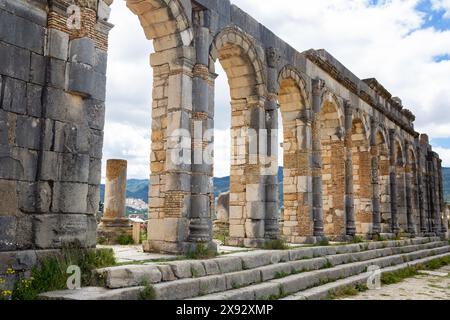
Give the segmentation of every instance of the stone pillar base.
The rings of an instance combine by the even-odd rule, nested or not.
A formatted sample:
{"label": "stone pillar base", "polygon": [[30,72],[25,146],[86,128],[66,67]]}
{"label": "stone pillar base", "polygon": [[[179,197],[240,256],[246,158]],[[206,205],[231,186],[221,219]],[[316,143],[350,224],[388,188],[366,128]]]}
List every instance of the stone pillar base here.
{"label": "stone pillar base", "polygon": [[132,226],[128,218],[114,219],[110,219],[104,218],[98,226],[97,237],[99,239],[99,243],[111,245],[118,244],[117,240],[119,236],[124,235],[132,236]]}

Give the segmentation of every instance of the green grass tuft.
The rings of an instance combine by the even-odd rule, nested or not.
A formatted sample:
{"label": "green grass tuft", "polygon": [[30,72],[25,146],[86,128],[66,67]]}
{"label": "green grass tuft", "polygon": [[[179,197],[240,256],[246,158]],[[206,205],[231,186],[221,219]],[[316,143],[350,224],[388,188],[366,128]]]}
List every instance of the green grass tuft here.
{"label": "green grass tuft", "polygon": [[218,255],[216,251],[208,247],[207,245],[203,244],[197,244],[194,250],[190,250],[186,255],[186,258],[191,260],[195,260],[210,259],[215,257]]}
{"label": "green grass tuft", "polygon": [[66,283],[69,276],[66,272],[68,267],[74,265],[80,267],[81,271],[81,282],[82,286],[90,285],[93,280],[93,270],[99,268],[114,266],[116,263],[113,251],[110,249],[100,249],[102,250],[80,248],[79,244],[74,244],[63,248],[60,256],[52,256],[44,259],[36,266],[31,269],[31,277],[27,278],[20,278],[15,284],[12,296],[12,300],[34,300],[38,299],[38,295],[45,292],[66,289]]}
{"label": "green grass tuft", "polygon": [[289,249],[289,247],[285,239],[276,239],[276,240],[272,240],[265,242],[263,246],[262,245],[262,249],[267,250],[285,250]]}
{"label": "green grass tuft", "polygon": [[123,246],[132,245],[134,244],[134,241],[131,235],[127,234],[122,234],[118,236],[115,241],[116,243]]}

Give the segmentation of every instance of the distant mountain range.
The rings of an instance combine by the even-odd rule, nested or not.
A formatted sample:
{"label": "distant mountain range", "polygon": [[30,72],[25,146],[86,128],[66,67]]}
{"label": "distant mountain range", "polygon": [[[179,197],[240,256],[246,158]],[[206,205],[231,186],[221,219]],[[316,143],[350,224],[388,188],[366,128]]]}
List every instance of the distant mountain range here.
{"label": "distant mountain range", "polygon": [[[149,185],[149,180],[144,180],[132,179],[127,181],[127,198],[140,199],[147,203],[148,203]],[[218,178],[214,178],[214,189],[215,197],[217,197],[222,193],[229,191],[230,179],[229,175],[226,177]],[[281,166],[278,173],[280,184],[280,199],[282,199],[282,194],[283,192],[281,183],[283,179],[283,171]],[[100,187],[100,196],[101,202],[104,202],[105,186],[102,184]]]}
{"label": "distant mountain range", "polygon": [[[148,204],[148,195],[149,191],[148,180],[142,180],[132,179],[127,181],[127,198],[141,199]],[[220,178],[214,178],[214,189],[215,197],[217,197],[222,193],[229,191],[230,177],[224,177]],[[450,202],[450,168],[443,168],[444,192],[446,201]],[[283,177],[283,171],[281,166],[278,173],[278,177],[280,184],[280,192],[279,196],[281,205],[282,200],[283,189],[282,185]],[[104,202],[104,194],[105,188],[102,184],[100,190],[101,201]]]}

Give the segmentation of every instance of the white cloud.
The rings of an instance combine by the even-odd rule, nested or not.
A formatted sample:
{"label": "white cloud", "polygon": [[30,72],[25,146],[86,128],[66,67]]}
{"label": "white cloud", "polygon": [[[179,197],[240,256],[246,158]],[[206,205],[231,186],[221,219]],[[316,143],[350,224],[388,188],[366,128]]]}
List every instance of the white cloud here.
{"label": "white cloud", "polygon": [[450,0],[431,0],[433,9],[438,10],[445,10],[444,17],[445,18],[450,19]]}
{"label": "white cloud", "polygon": [[[325,48],[361,79],[375,77],[395,96],[400,96],[405,106],[416,114],[416,130],[427,133],[433,138],[450,138],[450,76],[450,61],[444,60],[438,63],[432,58],[450,53],[450,31],[440,31],[433,28],[420,29],[427,16],[415,9],[420,0],[384,0],[373,6],[369,0],[295,0],[277,0],[276,8],[272,1],[248,0],[233,0],[233,2],[269,28],[299,51],[315,48]],[[150,147],[142,142],[148,140],[151,116],[150,107],[151,103],[152,71],[148,61],[152,48],[151,41],[146,40],[138,20],[125,6],[124,1],[117,1],[113,3],[111,21],[116,27],[111,31],[108,72],[107,122],[123,125],[121,131],[107,130],[105,137],[105,160],[108,155],[129,159],[130,171],[143,178],[148,177],[148,157]],[[230,124],[230,111],[228,86],[226,77],[218,62],[216,66],[219,77],[216,83],[216,109],[215,122],[217,130],[216,137],[216,175],[229,174],[228,158],[221,156],[229,154],[229,135],[226,131]],[[139,139],[138,143],[129,140],[130,144],[144,149],[137,156],[130,157],[124,150],[116,149],[112,143],[124,130],[128,139]],[[433,9],[446,10],[449,15],[450,0],[433,0]]]}
{"label": "white cloud", "polygon": [[442,165],[444,167],[450,167],[450,149],[439,147],[434,147],[434,151],[438,153],[443,162]]}

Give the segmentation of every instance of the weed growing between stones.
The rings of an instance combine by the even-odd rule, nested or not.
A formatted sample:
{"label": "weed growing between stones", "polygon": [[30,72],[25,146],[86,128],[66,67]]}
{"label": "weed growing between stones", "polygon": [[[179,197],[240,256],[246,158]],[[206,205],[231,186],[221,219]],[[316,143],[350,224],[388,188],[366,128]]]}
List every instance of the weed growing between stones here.
{"label": "weed growing between stones", "polygon": [[330,244],[329,239],[325,237],[324,237],[315,245],[318,246],[329,246]]}
{"label": "weed growing between stones", "polygon": [[277,272],[275,275],[275,279],[279,279],[287,277],[291,275],[290,273],[284,272]]}
{"label": "weed growing between stones", "polygon": [[289,249],[289,247],[285,239],[275,239],[277,240],[272,240],[268,241],[263,244],[262,249],[267,250],[285,250]]}
{"label": "weed growing between stones", "polygon": [[125,234],[120,234],[116,239],[116,243],[119,243],[117,244],[125,246],[129,245],[133,245],[134,243],[134,241],[131,235]]}
{"label": "weed growing between stones", "polygon": [[34,300],[38,299],[38,295],[45,292],[66,289],[68,276],[67,271],[68,267],[74,265],[79,267],[81,271],[81,282],[82,286],[86,286],[90,284],[93,279],[93,269],[102,268],[112,266],[116,264],[114,254],[111,249],[103,249],[99,250],[91,249],[82,249],[78,244],[66,246],[62,250],[61,255],[48,257],[42,260],[39,265],[32,268],[31,277],[27,279],[21,278],[16,282],[11,297],[14,300]]}
{"label": "weed growing between stones", "polygon": [[343,287],[343,288],[331,291],[328,294],[328,299],[331,300],[335,300],[335,299],[348,297],[355,296],[362,292],[364,292],[368,290],[368,286],[361,284],[356,284],[358,285]]}
{"label": "weed growing between stones", "polygon": [[141,290],[139,294],[139,300],[149,301],[154,300],[156,300],[156,292],[153,286],[148,281],[144,281],[140,284],[145,288]]}
{"label": "weed growing between stones", "polygon": [[354,236],[352,240],[352,243],[357,244],[366,242],[364,240],[361,236]]}
{"label": "weed growing between stones", "polygon": [[210,259],[215,257],[217,256],[217,252],[206,245],[202,244],[198,244],[195,249],[190,251],[186,254],[186,258],[192,260]]}

